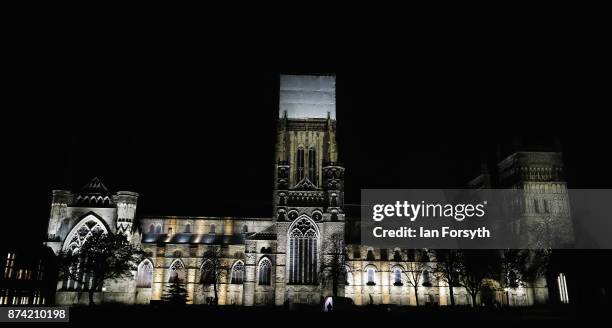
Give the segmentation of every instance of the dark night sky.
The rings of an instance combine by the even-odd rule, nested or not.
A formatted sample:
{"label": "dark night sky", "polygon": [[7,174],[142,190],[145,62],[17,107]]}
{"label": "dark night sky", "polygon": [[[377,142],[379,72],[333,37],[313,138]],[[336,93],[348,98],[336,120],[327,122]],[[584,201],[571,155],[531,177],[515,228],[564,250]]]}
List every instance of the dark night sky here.
{"label": "dark night sky", "polygon": [[447,47],[418,49],[401,53],[383,50],[357,56],[346,53],[286,58],[282,61],[238,51],[212,57],[179,49],[161,52],[107,48],[92,46],[72,52],[62,48],[44,47],[16,52],[9,73],[9,106],[5,106],[2,132],[4,185],[5,225],[16,239],[25,237],[17,231],[29,230],[28,239],[37,241],[46,229],[51,189],[63,188],[78,189],[96,175],[113,191],[130,190],[142,193],[137,214],[270,216],[279,73],[337,73],[337,111],[341,160],[346,165],[346,195],[348,203],[358,203],[360,188],[440,188],[461,187],[478,172],[482,152],[495,153],[496,145],[519,137],[527,143],[552,144],[552,135],[561,139],[571,188],[612,187],[605,151],[610,150],[608,116],[597,110],[610,108],[599,103],[605,87],[597,78],[609,68],[600,66],[598,51],[568,52],[566,46],[532,45],[518,50],[510,46],[483,49]]}

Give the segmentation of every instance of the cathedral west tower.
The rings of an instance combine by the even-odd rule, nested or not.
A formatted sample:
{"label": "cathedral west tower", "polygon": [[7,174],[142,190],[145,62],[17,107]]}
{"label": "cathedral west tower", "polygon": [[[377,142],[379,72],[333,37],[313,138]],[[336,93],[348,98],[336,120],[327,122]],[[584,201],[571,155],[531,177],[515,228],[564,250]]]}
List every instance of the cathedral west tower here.
{"label": "cathedral west tower", "polygon": [[282,75],[280,79],[279,114],[277,133],[274,199],[274,218],[276,226],[278,256],[276,297],[277,303],[281,300],[291,300],[304,303],[316,303],[321,296],[332,294],[327,287],[320,288],[320,270],[328,251],[326,243],[334,235],[344,237],[343,190],[344,169],[338,162],[338,150],[336,139],[335,76],[306,76]]}

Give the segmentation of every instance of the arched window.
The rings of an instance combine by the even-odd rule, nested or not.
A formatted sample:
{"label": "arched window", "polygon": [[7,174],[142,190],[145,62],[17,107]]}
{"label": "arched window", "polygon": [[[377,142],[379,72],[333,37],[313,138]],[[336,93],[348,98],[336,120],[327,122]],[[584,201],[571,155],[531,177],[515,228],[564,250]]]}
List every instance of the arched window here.
{"label": "arched window", "polygon": [[169,227],[168,230],[168,235],[172,235],[173,231],[172,227]]}
{"label": "arched window", "polygon": [[247,233],[248,231],[248,226],[246,225],[244,225],[242,229],[243,234],[244,233]]}
{"label": "arched window", "polygon": [[428,271],[426,269],[422,274],[422,285],[426,287],[430,287],[431,285],[430,276]]}
{"label": "arched window", "polygon": [[174,261],[170,267],[170,276],[169,281],[170,283],[178,281],[184,281],[185,275],[184,265],[183,265],[182,261],[181,261],[177,259],[177,260]]}
{"label": "arched window", "polygon": [[242,261],[238,261],[233,265],[231,273],[231,284],[242,284],[244,279],[244,265]]}
{"label": "arched window", "polygon": [[430,262],[430,258],[429,253],[427,249],[423,249],[422,251],[421,249],[421,257],[420,261],[423,262]]}
{"label": "arched window", "polygon": [[185,233],[191,233],[191,224],[189,223],[188,222],[185,226]]}
{"label": "arched window", "polygon": [[107,229],[101,221],[93,215],[89,215],[89,216],[81,220],[72,230],[68,235],[65,241],[64,246],[64,250],[78,251],[88,238],[94,233],[107,233]]}
{"label": "arched window", "polygon": [[389,256],[388,251],[389,250],[385,248],[381,248],[380,251],[380,260],[384,261],[388,261]]}
{"label": "arched window", "polygon": [[215,233],[215,230],[216,228],[214,224],[211,224],[210,227],[210,233],[213,234]]}
{"label": "arched window", "polygon": [[270,260],[266,258],[263,258],[260,262],[259,267],[258,284],[261,285],[270,285],[271,283],[271,268],[272,268]]}
{"label": "arched window", "polygon": [[210,285],[214,283],[215,282],[214,269],[212,262],[210,260],[206,260],[202,265],[200,271],[200,282],[206,285]]}
{"label": "arched window", "polygon": [[345,285],[349,286],[350,285],[353,283],[353,274],[349,266],[345,266],[345,274],[346,280]]}
{"label": "arched window", "polygon": [[393,285],[397,286],[401,286],[403,285],[402,280],[402,272],[401,268],[397,267],[393,269],[393,278],[394,282]]}
{"label": "arched window", "polygon": [[302,180],[304,177],[304,149],[300,147],[297,152],[297,178],[298,182]]}
{"label": "arched window", "polygon": [[370,261],[374,261],[375,259],[374,253],[373,251],[373,247],[372,249],[371,247],[367,249],[367,251],[366,260]]}
{"label": "arched window", "polygon": [[315,284],[317,281],[318,239],[318,234],[316,226],[312,221],[306,218],[302,218],[295,222],[289,232],[289,282],[293,284]]}
{"label": "arched window", "polygon": [[149,227],[149,232],[150,234],[154,233],[155,229],[155,227],[152,223]]}
{"label": "arched window", "polygon": [[398,262],[402,261],[402,257],[399,249],[395,249],[394,252],[393,257],[393,261]]}
{"label": "arched window", "polygon": [[367,285],[373,286],[371,285],[376,285],[375,280],[375,275],[376,271],[375,268],[374,268],[371,267],[367,269]]}
{"label": "arched window", "polygon": [[161,224],[157,224],[159,225],[156,225],[156,229],[155,230],[157,231],[154,231],[158,234],[161,234],[162,229]]}
{"label": "arched window", "polygon": [[336,195],[335,193],[331,195],[331,202],[330,202],[332,207],[337,207],[338,205],[338,198],[337,193]]}
{"label": "arched window", "polygon": [[151,263],[148,259],[143,260],[138,267],[137,278],[136,283],[138,288],[139,287],[146,288],[150,288],[151,286],[153,270],[153,267]]}
{"label": "arched window", "polygon": [[309,151],[308,157],[309,167],[308,166],[309,172],[309,179],[316,185],[317,180],[316,173],[317,175],[316,164],[317,166],[316,157],[316,152],[314,148],[310,148]]}
{"label": "arched window", "polygon": [[409,262],[415,261],[416,257],[416,253],[414,249],[408,249],[407,254],[407,261],[411,261]]}

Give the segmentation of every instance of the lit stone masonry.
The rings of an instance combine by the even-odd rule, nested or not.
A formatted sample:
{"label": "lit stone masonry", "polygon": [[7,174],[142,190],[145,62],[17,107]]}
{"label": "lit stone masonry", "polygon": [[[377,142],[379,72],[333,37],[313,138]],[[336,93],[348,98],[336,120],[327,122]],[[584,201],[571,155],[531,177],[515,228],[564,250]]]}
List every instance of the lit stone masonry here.
{"label": "lit stone masonry", "polygon": [[[200,283],[210,279],[211,263],[203,259],[205,253],[216,245],[221,247],[221,266],[229,270],[219,278],[218,297],[220,305],[233,304],[251,306],[304,303],[319,304],[322,298],[334,294],[329,279],[322,279],[321,270],[333,257],[332,241],[338,235],[348,257],[344,267],[347,276],[338,283],[338,295],[352,298],[357,305],[380,304],[417,305],[433,304],[450,305],[449,288],[431,272],[424,272],[416,296],[404,273],[415,261],[428,261],[431,267],[435,267],[435,258],[424,259],[417,250],[381,249],[358,244],[359,218],[346,215],[349,207],[344,204],[344,167],[339,161],[336,139],[335,77],[283,75],[280,79],[280,94],[271,218],[253,218],[190,216],[156,216],[136,218],[138,193],[123,191],[111,194],[98,178],[94,179],[78,192],[54,190],[49,219],[47,244],[56,252],[80,245],[92,229],[115,233],[126,233],[134,244],[140,244],[147,254],[132,278],[109,283],[95,295],[95,301],[145,304],[161,298],[171,280],[180,279],[185,283],[191,303],[208,304],[214,295],[212,285]],[[516,187],[528,190],[526,213],[520,221],[527,225],[548,217],[568,223],[567,191],[562,175],[562,164],[559,153],[516,153],[499,163],[498,170],[504,187]],[[543,280],[528,282],[522,287],[479,298],[479,302],[495,301],[512,305],[531,305],[548,302],[548,287]],[[60,280],[56,300],[58,304],[87,303],[87,293],[82,293],[82,287]],[[465,289],[454,287],[456,304],[469,304],[471,300]],[[471,183],[474,188],[485,187],[491,178],[485,172]],[[563,234],[563,238],[572,238],[569,230]],[[559,285],[565,287],[565,280],[560,280]]]}
{"label": "lit stone masonry", "polygon": [[[508,187],[524,190],[524,199],[520,199],[521,205],[524,209],[516,223],[516,229],[523,231],[530,231],[531,233],[522,235],[528,240],[523,243],[535,248],[547,248],[546,243],[553,243],[572,244],[574,240],[574,233],[570,215],[568,193],[563,170],[562,154],[557,152],[516,152],[498,164],[499,173],[500,177]],[[555,227],[555,241],[548,240],[550,235],[542,231],[547,224]]]}

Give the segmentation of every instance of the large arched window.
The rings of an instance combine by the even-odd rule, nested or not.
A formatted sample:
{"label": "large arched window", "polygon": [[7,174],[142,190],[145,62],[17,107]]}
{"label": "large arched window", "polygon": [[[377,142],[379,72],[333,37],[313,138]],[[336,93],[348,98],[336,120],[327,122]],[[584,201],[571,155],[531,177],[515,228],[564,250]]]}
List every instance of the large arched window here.
{"label": "large arched window", "polygon": [[314,148],[310,148],[309,150],[308,159],[309,179],[316,185],[317,180],[316,173],[317,175],[316,164],[317,166],[316,158],[316,152]]}
{"label": "large arched window", "polygon": [[136,283],[138,288],[139,287],[146,288],[150,288],[151,286],[153,270],[153,267],[151,263],[148,259],[143,260],[138,267],[137,278]]}
{"label": "large arched window", "polygon": [[209,260],[206,260],[202,265],[200,271],[200,282],[206,285],[210,285],[214,283],[215,281],[215,276],[213,263]]}
{"label": "large arched window", "polygon": [[233,266],[231,272],[231,284],[242,284],[244,279],[244,265],[242,261],[237,261]]}
{"label": "large arched window", "polygon": [[90,215],[80,221],[72,230],[69,234],[64,244],[64,250],[78,251],[85,242],[92,234],[97,232],[102,233],[108,233],[107,229],[101,221],[97,217]]}
{"label": "large arched window", "polygon": [[183,262],[178,259],[171,264],[170,269],[170,276],[169,281],[170,283],[178,281],[184,281],[185,277],[185,272]]}
{"label": "large arched window", "polygon": [[191,233],[191,224],[189,223],[188,222],[185,226],[185,233]]}
{"label": "large arched window", "polygon": [[302,218],[297,220],[289,231],[289,279],[289,283],[296,284],[315,284],[317,280],[318,238],[318,234],[316,226],[312,221],[306,218]]}
{"label": "large arched window", "polygon": [[[63,248],[66,251],[72,254],[76,254],[87,240],[90,237],[95,233],[107,234],[108,231],[103,223],[99,218],[92,214],[89,214],[76,224],[69,233],[64,243]],[[62,289],[68,289],[87,290],[91,284],[92,277],[88,275],[84,276],[84,272],[80,272],[80,276],[86,283],[75,281],[67,277],[62,281]],[[86,261],[86,259],[82,257],[81,261]]]}
{"label": "large arched window", "polygon": [[157,224],[155,229],[155,233],[160,234],[161,234],[162,228],[161,224]]}
{"label": "large arched window", "polygon": [[270,260],[267,258],[263,258],[260,262],[258,270],[258,284],[261,285],[270,285],[271,283],[271,268],[272,268]]}
{"label": "large arched window", "polygon": [[304,177],[304,149],[300,147],[297,152],[297,160],[296,158],[297,164],[297,178],[298,182],[302,180]]}

